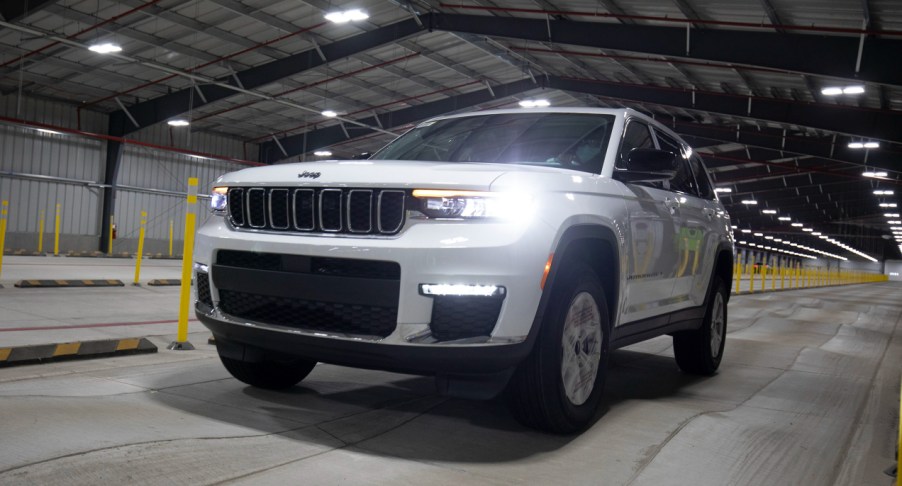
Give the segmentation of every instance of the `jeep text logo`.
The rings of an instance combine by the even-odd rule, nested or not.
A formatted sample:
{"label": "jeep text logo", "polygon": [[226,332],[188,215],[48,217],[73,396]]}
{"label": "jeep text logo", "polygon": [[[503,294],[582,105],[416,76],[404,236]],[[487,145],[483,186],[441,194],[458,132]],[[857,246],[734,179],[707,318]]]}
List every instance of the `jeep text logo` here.
{"label": "jeep text logo", "polygon": [[298,173],[298,178],[309,178],[314,179],[319,178],[321,174],[320,172],[316,172],[304,171],[303,173],[299,174]]}

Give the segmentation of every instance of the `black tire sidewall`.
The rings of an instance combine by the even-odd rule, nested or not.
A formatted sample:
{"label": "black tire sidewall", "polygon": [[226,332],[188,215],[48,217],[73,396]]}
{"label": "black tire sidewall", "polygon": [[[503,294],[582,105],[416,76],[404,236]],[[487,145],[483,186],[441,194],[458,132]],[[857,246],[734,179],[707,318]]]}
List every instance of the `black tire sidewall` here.
{"label": "black tire sidewall", "polygon": [[[552,290],[552,303],[542,322],[542,337],[538,351],[542,362],[543,381],[547,384],[553,384],[556,394],[544,397],[557,403],[546,403],[549,410],[558,409],[570,426],[565,428],[577,430],[588,424],[596,413],[602,395],[610,346],[610,329],[608,309],[602,286],[595,274],[587,270],[580,270],[569,274],[563,280],[558,282],[558,288]],[[601,318],[602,333],[601,356],[592,392],[586,401],[580,405],[573,404],[567,396],[562,377],[563,355],[562,342],[565,319],[574,299],[583,292],[590,294],[594,299]]]}

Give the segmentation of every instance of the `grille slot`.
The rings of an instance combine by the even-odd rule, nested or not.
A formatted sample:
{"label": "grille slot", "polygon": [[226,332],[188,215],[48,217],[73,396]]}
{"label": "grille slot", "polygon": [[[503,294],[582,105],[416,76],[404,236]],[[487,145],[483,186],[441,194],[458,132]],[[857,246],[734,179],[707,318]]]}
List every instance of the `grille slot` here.
{"label": "grille slot", "polygon": [[433,336],[440,341],[447,341],[475,337],[490,336],[497,322],[504,298],[485,297],[438,296],[434,298],[432,316],[430,326]]}
{"label": "grille slot", "polygon": [[394,235],[404,227],[407,192],[403,190],[389,190],[349,188],[293,188],[231,187],[228,192],[229,220],[236,229],[259,230],[298,233],[375,235]]}

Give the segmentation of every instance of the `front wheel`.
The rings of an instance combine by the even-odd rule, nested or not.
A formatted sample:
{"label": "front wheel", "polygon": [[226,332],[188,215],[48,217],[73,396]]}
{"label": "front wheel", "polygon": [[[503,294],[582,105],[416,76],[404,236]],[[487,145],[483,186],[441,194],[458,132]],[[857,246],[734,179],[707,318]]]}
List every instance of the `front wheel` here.
{"label": "front wheel", "polygon": [[513,415],[522,423],[530,427],[557,433],[571,433],[581,430],[591,423],[601,399],[609,351],[610,333],[609,315],[603,289],[597,276],[589,270],[581,269],[569,273],[552,289],[551,300],[542,321],[539,337],[531,354],[518,368],[505,393]]}
{"label": "front wheel", "polygon": [[722,279],[716,276],[713,285],[713,291],[709,298],[703,324],[698,330],[677,332],[673,338],[674,352],[677,364],[684,372],[701,375],[711,375],[715,373],[721,361],[726,338],[728,290]]}
{"label": "front wheel", "polygon": [[236,379],[252,386],[265,389],[278,390],[292,387],[304,379],[315,367],[316,362],[303,359],[283,360],[266,360],[258,362],[248,362],[227,357],[220,354],[220,359],[227,370]]}

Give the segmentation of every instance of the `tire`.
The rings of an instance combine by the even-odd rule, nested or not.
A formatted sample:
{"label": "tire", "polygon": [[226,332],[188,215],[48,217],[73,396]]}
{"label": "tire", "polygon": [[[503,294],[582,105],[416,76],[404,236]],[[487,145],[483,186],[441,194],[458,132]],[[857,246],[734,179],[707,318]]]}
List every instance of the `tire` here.
{"label": "tire", "polygon": [[702,325],[698,330],[677,332],[673,338],[674,353],[678,367],[686,373],[709,376],[714,374],[720,365],[724,349],[727,325],[727,309],[728,291],[726,286],[721,278],[715,277],[711,294],[708,299],[706,312]]}
{"label": "tire", "polygon": [[526,426],[549,432],[564,434],[580,431],[587,427],[595,416],[602,395],[610,346],[610,324],[605,294],[597,276],[589,270],[579,269],[571,272],[563,271],[564,278],[559,281],[552,290],[550,303],[543,317],[537,341],[529,357],[519,365],[506,390],[508,404],[514,417]]}
{"label": "tire", "polygon": [[278,361],[273,360],[258,362],[249,362],[226,357],[220,354],[220,359],[225,367],[233,377],[244,383],[258,388],[274,390],[286,389],[295,385],[304,379],[314,368],[317,362],[301,359]]}

